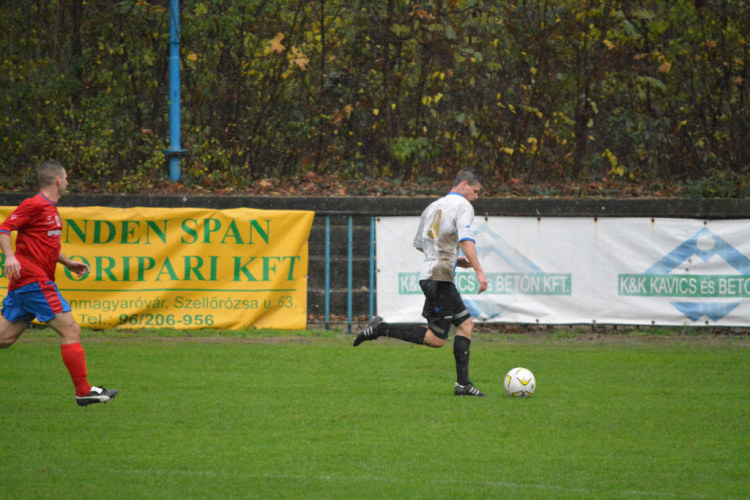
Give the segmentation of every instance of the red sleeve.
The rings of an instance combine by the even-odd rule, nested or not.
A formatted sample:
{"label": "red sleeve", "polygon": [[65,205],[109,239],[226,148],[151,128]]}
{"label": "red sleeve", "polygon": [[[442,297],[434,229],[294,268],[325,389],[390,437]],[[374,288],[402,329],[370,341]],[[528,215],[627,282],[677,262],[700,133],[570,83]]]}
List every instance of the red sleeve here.
{"label": "red sleeve", "polygon": [[13,231],[16,231],[28,224],[32,220],[33,212],[29,210],[31,203],[28,202],[32,199],[30,198],[25,200],[20,204],[0,226],[0,232],[5,232],[9,234]]}

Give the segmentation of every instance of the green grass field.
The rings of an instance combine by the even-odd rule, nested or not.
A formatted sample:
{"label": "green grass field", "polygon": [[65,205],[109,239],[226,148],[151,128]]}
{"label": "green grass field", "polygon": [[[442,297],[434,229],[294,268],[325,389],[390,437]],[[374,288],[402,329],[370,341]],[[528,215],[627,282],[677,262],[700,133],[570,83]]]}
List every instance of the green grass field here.
{"label": "green grass field", "polygon": [[[484,334],[472,344],[471,380],[490,397],[458,398],[451,395],[455,375],[451,344],[438,350],[386,340],[351,348],[351,338],[339,332],[193,332],[190,339],[175,331],[83,332],[90,382],[121,390],[110,404],[77,408],[56,340],[49,330],[31,331],[9,350],[0,351],[0,499],[205,498],[520,498],[527,499],[688,498],[750,498],[750,337],[634,334],[591,338],[559,332],[534,337]],[[538,384],[534,397],[517,401],[506,396],[502,387],[504,374],[517,365],[533,370]]]}

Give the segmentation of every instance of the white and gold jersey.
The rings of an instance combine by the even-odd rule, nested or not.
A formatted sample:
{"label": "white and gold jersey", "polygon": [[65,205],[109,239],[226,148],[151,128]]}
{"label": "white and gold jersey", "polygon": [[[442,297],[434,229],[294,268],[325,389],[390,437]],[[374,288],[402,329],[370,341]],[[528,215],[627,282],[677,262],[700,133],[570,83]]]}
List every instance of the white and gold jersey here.
{"label": "white and gold jersey", "polygon": [[470,202],[466,200],[464,196],[458,193],[451,192],[446,196],[430,204],[421,215],[420,225],[414,241],[414,247],[423,252],[425,256],[419,280],[427,279],[453,282],[458,255],[461,241],[468,240],[475,242],[471,227],[474,216],[474,211]]}

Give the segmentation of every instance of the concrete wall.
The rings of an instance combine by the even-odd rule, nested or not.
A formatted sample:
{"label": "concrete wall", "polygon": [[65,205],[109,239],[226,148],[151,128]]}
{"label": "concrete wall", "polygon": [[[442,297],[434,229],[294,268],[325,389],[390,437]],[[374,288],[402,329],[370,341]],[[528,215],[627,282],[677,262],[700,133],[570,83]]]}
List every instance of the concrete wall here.
{"label": "concrete wall", "polygon": [[[490,199],[481,198],[475,202],[476,215],[540,216],[545,217],[567,216],[636,217],[673,217],[678,218],[733,219],[750,217],[750,200],[740,199],[566,199],[540,198],[512,198]],[[374,197],[267,197],[178,195],[162,196],[128,195],[67,194],[60,202],[63,206],[101,206],[126,208],[138,206],[149,207],[191,207],[221,209],[244,207],[263,209],[298,210],[311,210],[321,215],[339,213],[390,215],[417,215],[435,198],[415,197],[406,198]],[[0,204],[12,207],[31,194],[2,193],[0,197]]]}
{"label": "concrete wall", "polygon": [[[260,209],[316,211],[316,215],[309,241],[310,260],[308,290],[308,311],[321,317],[325,311],[325,232],[326,216],[330,217],[331,241],[330,311],[332,315],[347,317],[347,293],[348,215],[353,217],[353,266],[352,307],[354,317],[369,314],[370,234],[370,216],[418,215],[435,198],[305,197],[265,197],[173,195],[167,196],[67,194],[60,202],[60,206],[153,207],[191,207],[217,209],[226,209],[243,207]],[[476,216],[589,217],[656,217],[710,219],[739,219],[750,218],[750,200],[690,199],[636,199],[630,200],[590,199],[479,199],[475,204]],[[31,194],[23,194],[0,194],[0,206],[15,206]],[[414,235],[403,235],[410,240]]]}
{"label": "concrete wall", "polygon": [[[541,216],[545,217],[566,216],[637,217],[663,217],[721,219],[750,218],[750,200],[740,199],[567,199],[541,198],[512,198],[490,199],[481,198],[475,202],[476,215]],[[128,208],[137,206],[150,207],[190,207],[224,209],[243,207],[263,209],[298,210],[312,210],[320,214],[333,214],[340,213],[390,215],[417,215],[435,198],[415,197],[406,198],[374,197],[265,197],[172,195],[168,196],[67,194],[60,203],[65,206],[102,206]],[[15,205],[34,193],[24,194],[6,193],[0,195],[0,204],[7,206]]]}

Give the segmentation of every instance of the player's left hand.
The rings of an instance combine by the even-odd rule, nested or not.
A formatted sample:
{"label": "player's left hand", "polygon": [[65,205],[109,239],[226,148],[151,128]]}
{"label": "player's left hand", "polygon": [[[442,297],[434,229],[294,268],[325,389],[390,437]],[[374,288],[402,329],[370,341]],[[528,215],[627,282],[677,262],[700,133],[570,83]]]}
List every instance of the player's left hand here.
{"label": "player's left hand", "polygon": [[71,260],[66,266],[70,271],[75,273],[78,277],[82,277],[84,275],[89,273],[90,269],[89,265],[83,262],[75,261]]}
{"label": "player's left hand", "polygon": [[479,291],[476,293],[480,294],[484,292],[488,289],[488,281],[482,271],[477,271],[477,279],[479,283]]}

